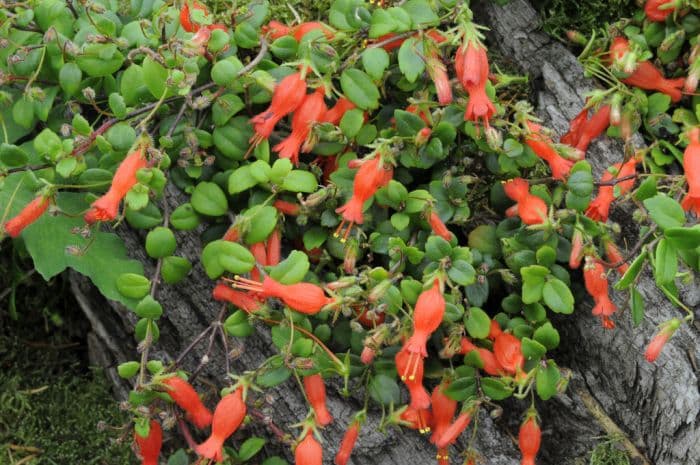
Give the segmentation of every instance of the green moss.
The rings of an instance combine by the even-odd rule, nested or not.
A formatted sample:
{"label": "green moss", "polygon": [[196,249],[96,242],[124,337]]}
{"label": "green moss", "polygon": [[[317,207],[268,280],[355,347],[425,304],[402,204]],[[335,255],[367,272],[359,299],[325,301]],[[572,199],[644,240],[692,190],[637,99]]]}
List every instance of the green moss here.
{"label": "green moss", "polygon": [[614,22],[624,17],[629,17],[637,8],[633,0],[589,0],[578,2],[574,2],[567,0],[534,0],[533,4],[541,14],[543,18],[543,30],[554,37],[565,38],[566,30],[575,29],[587,35],[594,29],[605,27],[607,23]]}
{"label": "green moss", "polygon": [[612,437],[602,442],[595,447],[591,453],[589,464],[592,465],[630,465],[630,459],[627,453],[621,445],[619,439]]}
{"label": "green moss", "polygon": [[[57,279],[48,284],[35,275],[28,277],[18,267],[27,268],[27,264],[16,265],[6,252],[0,258],[0,291],[13,285],[13,278],[25,277],[17,287],[14,296],[8,295],[0,304],[4,307],[0,314],[0,464],[57,465],[78,464],[122,465],[135,462],[129,446],[130,434],[122,444],[116,441],[122,432],[114,429],[126,423],[127,418],[119,409],[103,372],[88,368],[85,338],[88,327],[63,279]],[[16,317],[6,310],[9,301],[14,301]],[[97,424],[105,424],[106,428],[99,428]]]}

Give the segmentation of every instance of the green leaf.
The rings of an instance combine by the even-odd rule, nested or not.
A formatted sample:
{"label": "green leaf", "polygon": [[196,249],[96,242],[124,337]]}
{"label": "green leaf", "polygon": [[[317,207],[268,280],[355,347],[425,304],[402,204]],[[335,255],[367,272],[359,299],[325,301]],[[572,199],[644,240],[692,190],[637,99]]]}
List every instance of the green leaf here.
{"label": "green leaf", "polygon": [[265,371],[261,374],[257,376],[256,380],[256,384],[260,385],[261,387],[270,388],[277,386],[283,383],[290,377],[292,373],[290,369],[284,366],[280,366],[280,367]]}
{"label": "green leaf", "polygon": [[578,197],[586,197],[592,194],[593,188],[593,178],[591,172],[586,170],[580,170],[572,172],[571,176],[567,180],[567,185],[570,191],[574,193]]}
{"label": "green leaf", "polygon": [[425,71],[425,62],[423,56],[423,44],[421,40],[411,37],[403,42],[398,53],[398,59],[399,67],[408,82],[412,83]]}
{"label": "green leaf", "polygon": [[225,193],[217,184],[210,182],[200,182],[195,188],[191,198],[191,204],[196,212],[209,216],[223,216],[228,210],[228,202]]}
{"label": "green leaf", "polygon": [[310,268],[308,257],[305,253],[297,250],[293,250],[288,257],[273,268],[270,272],[270,277],[283,284],[294,284],[302,281],[304,277],[308,272]]}
{"label": "green leaf", "polygon": [[28,161],[28,155],[24,150],[17,146],[12,144],[3,143],[0,146],[0,162],[9,167],[15,167],[25,165]]}
{"label": "green leaf", "polygon": [[265,444],[266,440],[262,438],[258,437],[251,437],[244,442],[241,446],[238,454],[240,460],[244,462],[250,459],[260,451]]}
{"label": "green leaf", "polygon": [[378,38],[395,31],[398,27],[392,16],[388,12],[386,9],[378,8],[373,11],[370,22],[369,37],[372,38]]}
{"label": "green leaf", "polygon": [[340,78],[341,87],[345,96],[360,108],[366,110],[370,110],[377,109],[379,105],[379,100],[380,96],[379,91],[368,75],[359,69],[352,68],[344,71]]}
{"label": "green leaf", "polygon": [[358,109],[353,109],[346,112],[341,119],[339,126],[344,135],[349,138],[353,138],[358,134],[364,123],[364,112]]}
{"label": "green leaf", "polygon": [[447,388],[443,389],[444,394],[454,400],[461,402],[476,396],[477,391],[476,388],[476,380],[473,376],[467,377],[457,378],[449,384]]}
{"label": "green leaf", "polygon": [[277,225],[277,210],[271,206],[256,205],[256,206],[247,210],[243,217],[250,226],[246,231],[244,239],[247,244],[254,244],[266,240]]}
{"label": "green leaf", "polygon": [[175,284],[181,281],[192,269],[192,265],[190,261],[184,257],[170,256],[163,259],[161,271],[161,275],[165,283],[170,284]]}
{"label": "green leaf", "polygon": [[151,58],[147,56],[143,61],[142,65],[144,82],[149,91],[154,98],[159,99],[164,96],[170,96],[171,92],[167,92],[166,82],[168,79],[169,74],[168,70],[159,63]]}
{"label": "green leaf", "polygon": [[175,229],[182,230],[191,230],[196,228],[200,223],[199,217],[190,203],[183,203],[172,212],[170,219],[172,225]]}
{"label": "green leaf", "polygon": [[158,319],[162,315],[163,311],[161,304],[152,297],[150,295],[146,295],[136,306],[134,312],[141,318],[154,319]]}
{"label": "green leaf", "polygon": [[540,360],[546,353],[547,349],[544,345],[540,343],[535,340],[525,337],[523,337],[521,341],[522,345],[522,352],[526,359],[531,360]]}
{"label": "green leaf", "polygon": [[394,379],[384,374],[377,374],[372,379],[369,386],[369,393],[373,400],[380,404],[387,406],[392,404],[397,405],[400,401],[400,390],[398,385]]}
{"label": "green leaf", "polygon": [[485,339],[488,335],[490,331],[491,321],[490,317],[481,309],[477,307],[471,307],[465,316],[465,326],[470,336],[475,339]]}
{"label": "green leaf", "polygon": [[59,72],[59,85],[69,98],[70,97],[76,94],[80,88],[82,77],[82,72],[78,66],[78,65],[72,62],[68,62],[62,66]]}
{"label": "green leaf", "polygon": [[644,251],[639,255],[635,259],[631,264],[628,269],[622,277],[613,287],[617,290],[624,290],[628,288],[634,282],[641,271],[648,257],[648,253],[645,248]]}
{"label": "green leaf", "polygon": [[644,200],[643,203],[653,221],[657,223],[662,230],[683,226],[686,220],[685,213],[681,206],[676,201],[664,194],[658,194],[653,197]]}
{"label": "green leaf", "polygon": [[557,385],[560,379],[560,374],[559,370],[553,361],[548,360],[546,368],[538,367],[536,378],[536,390],[539,397],[543,400],[547,400],[554,396],[557,392]]}
{"label": "green leaf", "polygon": [[245,191],[253,187],[258,184],[257,180],[251,176],[250,165],[244,165],[232,171],[228,179],[228,188],[229,194],[237,194]]}
{"label": "green leaf", "polygon": [[70,193],[61,193],[56,201],[63,210],[72,215],[44,215],[24,231],[23,236],[28,252],[32,257],[37,271],[47,280],[69,267],[90,278],[106,298],[118,301],[130,308],[134,308],[137,301],[121,294],[117,288],[117,278],[124,273],[144,274],[140,262],[128,258],[126,248],[121,238],[114,234],[95,230],[88,239],[74,232],[84,226],[84,219],[76,214],[86,209],[82,194]]}
{"label": "green leaf", "polygon": [[82,53],[76,57],[76,62],[82,71],[92,77],[103,77],[112,75],[121,67],[124,61],[124,56],[120,53],[115,44],[89,44],[83,47]]}
{"label": "green leaf", "polygon": [[460,285],[465,286],[473,284],[476,280],[476,271],[470,263],[464,260],[455,260],[448,270],[448,275],[451,280]]}
{"label": "green leaf", "polygon": [[538,342],[544,346],[549,350],[552,350],[558,347],[560,340],[560,336],[558,332],[552,325],[549,321],[535,330],[533,335],[533,339]]}
{"label": "green leaf", "polygon": [[501,381],[497,379],[493,378],[482,378],[481,381],[481,387],[485,395],[489,397],[493,400],[502,400],[508,398],[512,394],[513,390],[511,387],[507,386]]}
{"label": "green leaf", "polygon": [[140,299],[147,295],[150,289],[151,283],[145,276],[135,273],[124,273],[118,276],[116,283],[117,290],[126,297],[133,299]]}
{"label": "green leaf", "polygon": [[237,310],[224,321],[224,329],[230,336],[243,338],[251,335],[255,331],[249,321],[247,312],[241,310]]}
{"label": "green leaf", "polygon": [[388,67],[390,62],[389,54],[382,48],[378,47],[374,48],[368,49],[362,53],[361,58],[363,66],[366,72],[373,80],[378,81],[383,77],[384,73]]}
{"label": "green leaf", "polygon": [[426,257],[434,261],[438,261],[445,257],[449,256],[452,252],[452,248],[449,242],[439,236],[431,235],[426,242],[425,249]]}
{"label": "green leaf", "polygon": [[659,242],[655,250],[654,273],[657,285],[662,286],[673,282],[678,270],[678,259],[676,249],[663,237]]}
{"label": "green leaf", "polygon": [[136,375],[139,371],[140,366],[139,362],[133,361],[129,361],[131,362],[126,362],[118,365],[117,370],[120,377],[124,379],[128,379]]}
{"label": "green leaf", "polygon": [[155,228],[148,233],[146,237],[145,248],[148,255],[152,258],[162,258],[172,255],[176,248],[176,240],[173,232],[168,228],[160,226]]}
{"label": "green leaf", "polygon": [[693,249],[700,247],[700,225],[696,225],[690,228],[669,228],[664,231],[667,242],[676,248],[684,250]]}
{"label": "green leaf", "polygon": [[411,18],[412,21],[415,26],[422,26],[435,25],[439,20],[438,16],[433,10],[430,4],[425,0],[409,0],[400,7],[407,12]]}
{"label": "green leaf", "polygon": [[292,170],[284,179],[281,185],[282,189],[293,192],[312,193],[318,189],[318,182],[314,174],[308,171],[300,170]]}
{"label": "green leaf", "polygon": [[556,278],[551,278],[545,283],[542,290],[542,294],[545,304],[552,310],[557,313],[571,314],[574,309],[574,298],[568,286],[562,281]]}
{"label": "green leaf", "polygon": [[202,252],[201,260],[207,274],[212,279],[216,279],[226,271],[236,274],[241,274],[249,272],[254,267],[255,259],[248,249],[240,244],[221,240],[211,242],[205,246]]}

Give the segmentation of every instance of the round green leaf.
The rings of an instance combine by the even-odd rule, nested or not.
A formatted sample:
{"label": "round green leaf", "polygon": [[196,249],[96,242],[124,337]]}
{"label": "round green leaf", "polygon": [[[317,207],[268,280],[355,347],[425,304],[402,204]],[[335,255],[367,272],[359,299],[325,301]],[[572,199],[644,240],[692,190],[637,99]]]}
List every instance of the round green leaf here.
{"label": "round green leaf", "polygon": [[344,71],[340,78],[341,87],[346,97],[362,109],[378,109],[380,96],[379,91],[368,75],[359,69],[352,68]]}
{"label": "round green leaf", "polygon": [[176,248],[176,240],[173,232],[169,228],[163,227],[156,227],[147,234],[146,238],[145,249],[149,256],[156,259],[166,257],[172,255]]}
{"label": "round green leaf", "polygon": [[558,279],[552,278],[545,283],[542,292],[542,296],[546,305],[552,310],[557,313],[571,314],[574,309],[574,298],[569,288],[565,283]]}
{"label": "round green leaf", "polygon": [[217,184],[210,182],[200,182],[195,188],[191,198],[191,204],[196,212],[209,216],[223,216],[228,210],[228,201],[224,192]]}
{"label": "round green leaf", "polygon": [[125,297],[136,299],[142,298],[149,292],[151,283],[145,276],[133,273],[122,273],[117,279],[116,285],[119,292],[121,294]]}

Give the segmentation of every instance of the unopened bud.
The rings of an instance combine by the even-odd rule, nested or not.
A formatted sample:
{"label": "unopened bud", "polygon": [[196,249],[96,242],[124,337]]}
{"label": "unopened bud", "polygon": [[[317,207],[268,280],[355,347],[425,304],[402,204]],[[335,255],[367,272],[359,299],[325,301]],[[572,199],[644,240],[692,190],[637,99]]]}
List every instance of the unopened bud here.
{"label": "unopened bud", "polygon": [[432,132],[431,128],[425,127],[424,127],[417,133],[415,137],[414,142],[417,147],[420,147],[426,144],[429,139]]}
{"label": "unopened bud", "polygon": [[503,143],[503,138],[501,133],[496,128],[492,127],[487,127],[485,130],[485,135],[488,146],[493,150],[497,150],[501,148]]}
{"label": "unopened bud", "polygon": [[578,45],[584,46],[587,44],[587,40],[585,36],[580,32],[575,30],[567,30],[566,33],[567,39],[571,42]]}

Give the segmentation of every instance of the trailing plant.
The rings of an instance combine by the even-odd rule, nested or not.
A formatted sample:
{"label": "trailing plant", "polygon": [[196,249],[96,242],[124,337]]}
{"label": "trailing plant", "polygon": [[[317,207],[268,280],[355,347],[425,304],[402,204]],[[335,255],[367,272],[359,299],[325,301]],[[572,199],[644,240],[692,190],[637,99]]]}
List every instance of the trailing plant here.
{"label": "trailing plant", "polygon": [[[69,267],[89,277],[107,298],[119,301],[136,314],[140,359],[120,364],[119,375],[134,382],[128,405],[143,464],[157,463],[163,434],[176,426],[200,461],[240,463],[253,458],[265,441],[251,436],[237,450],[225,444],[246,418],[266,420],[254,407],[259,391],[286,383],[303,391],[310,411],[293,436],[264,420],[279,441],[291,444],[297,464],[319,464],[332,447],[319,445],[316,432],[335,419],[325,406],[327,378],[337,378],[343,396],[358,395],[364,406],[352,419],[335,461],[346,464],[370,409],[382,410],[379,428],[404,427],[431,434],[439,463],[449,463],[449,447],[471,426],[464,462],[474,464],[479,454],[472,446],[481,412],[512,396],[525,404],[518,440],[524,463],[534,463],[542,437],[536,404],[564,391],[570,376],[550,355],[563,342],[550,317],[575,312],[572,271],[581,267],[595,317],[610,331],[623,316],[610,296],[610,285],[630,293],[631,318],[637,325],[644,317],[643,298],[634,286],[643,268],[650,265],[660,290],[680,309],[678,317],[662,325],[645,356],[652,362],[675,331],[694,317],[678,296],[676,281],[692,279],[699,266],[700,229],[684,212],[698,213],[700,148],[697,97],[685,97],[697,82],[697,34],[691,33],[699,6],[692,1],[676,2],[662,24],[639,16],[588,42],[584,54],[588,72],[609,87],[595,91],[561,140],[534,115],[530,103],[512,100],[511,86],[526,79],[492,71],[483,34],[466,2],[410,0],[395,6],[352,0],[334,0],[324,22],[281,23],[270,18],[267,0],[234,7],[200,2],[44,0],[2,6],[2,60],[2,220],[4,233],[23,242],[39,273],[47,279]],[[202,271],[211,279],[212,299],[221,303],[218,317],[170,364],[153,356],[164,311],[158,290]],[[278,353],[241,374],[231,372],[229,338],[254,337],[256,326],[268,327]],[[200,397],[193,385],[216,343],[224,346],[226,375],[218,403]],[[625,142],[618,161],[597,182],[585,157],[589,144],[607,131]],[[144,231],[146,251],[156,270],[149,277],[111,229],[126,226]],[[622,247],[619,227],[608,219],[616,210],[639,223],[639,238]],[[678,141],[658,140],[646,148],[634,148],[631,135],[643,125],[652,135],[676,134]],[[201,238],[198,267],[185,258],[177,244],[186,233]],[[198,344],[210,347],[197,368],[186,374],[179,369],[184,358]],[[649,47],[658,47],[659,59],[676,70],[667,78],[654,62]],[[660,173],[660,165],[684,166],[685,174]],[[665,112],[677,104],[673,118]]]}

